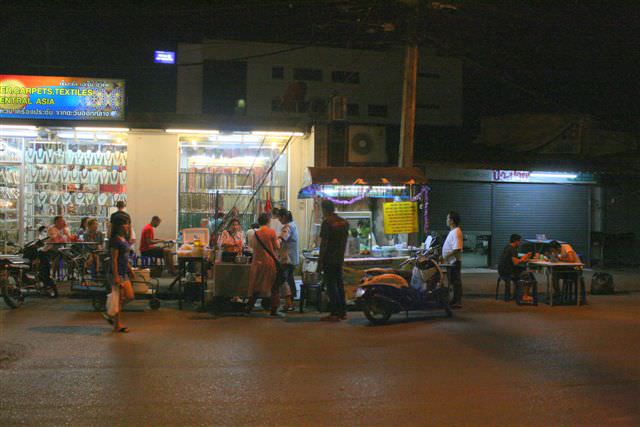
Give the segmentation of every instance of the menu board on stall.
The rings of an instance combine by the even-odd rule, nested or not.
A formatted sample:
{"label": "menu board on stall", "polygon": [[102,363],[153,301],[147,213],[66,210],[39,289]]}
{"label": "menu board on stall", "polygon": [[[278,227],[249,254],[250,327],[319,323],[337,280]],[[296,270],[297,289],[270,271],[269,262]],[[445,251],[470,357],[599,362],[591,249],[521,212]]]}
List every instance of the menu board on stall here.
{"label": "menu board on stall", "polygon": [[124,120],[125,90],[125,80],[96,78],[10,75],[0,75],[0,118],[25,119],[91,120]]}
{"label": "menu board on stall", "polygon": [[414,233],[418,231],[418,210],[416,202],[392,202],[383,204],[384,222],[384,234],[395,234]]}

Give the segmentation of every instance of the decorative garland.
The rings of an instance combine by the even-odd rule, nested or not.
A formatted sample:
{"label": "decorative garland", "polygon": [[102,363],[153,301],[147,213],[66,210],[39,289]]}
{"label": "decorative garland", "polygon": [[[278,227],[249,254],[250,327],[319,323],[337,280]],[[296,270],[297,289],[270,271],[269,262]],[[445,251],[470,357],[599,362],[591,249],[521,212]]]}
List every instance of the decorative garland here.
{"label": "decorative garland", "polygon": [[319,191],[318,196],[324,199],[329,200],[335,204],[342,205],[350,205],[362,200],[366,198],[366,195],[361,195],[356,197],[349,200],[343,200],[332,197],[325,194]]}
{"label": "decorative garland", "polygon": [[422,199],[423,205],[423,209],[424,231],[427,234],[429,230],[429,218],[428,214],[429,208],[429,192],[431,189],[428,185],[423,185],[419,193],[411,199],[412,203]]}

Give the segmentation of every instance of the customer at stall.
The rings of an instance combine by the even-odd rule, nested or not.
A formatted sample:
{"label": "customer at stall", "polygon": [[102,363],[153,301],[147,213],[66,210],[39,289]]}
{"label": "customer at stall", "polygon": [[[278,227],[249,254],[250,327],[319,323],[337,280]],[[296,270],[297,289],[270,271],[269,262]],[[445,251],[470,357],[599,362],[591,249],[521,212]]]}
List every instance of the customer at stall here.
{"label": "customer at stall", "polygon": [[176,275],[176,269],[174,264],[173,253],[171,249],[162,245],[166,242],[164,240],[156,239],[155,238],[154,230],[160,225],[161,219],[157,216],[153,216],[150,223],[144,226],[141,233],[140,249],[141,255],[147,257],[164,259],[167,269],[171,275]]}
{"label": "customer at stall", "polygon": [[253,223],[250,227],[250,228],[246,233],[246,246],[248,250],[252,252],[255,244],[255,231],[259,229],[260,225],[257,223]]}
{"label": "customer at stall", "polygon": [[282,228],[282,224],[280,220],[280,209],[275,207],[271,210],[271,218],[269,226],[275,232],[277,236],[279,236]]}
{"label": "customer at stall", "polygon": [[235,218],[230,221],[228,228],[222,232],[218,243],[221,254],[221,260],[224,262],[234,262],[236,256],[241,255],[245,240],[239,219]]}
{"label": "customer at stall", "polygon": [[442,256],[445,263],[451,264],[449,282],[453,288],[454,294],[451,304],[451,308],[462,308],[462,294],[461,267],[463,248],[463,235],[460,226],[460,215],[454,211],[450,211],[447,216],[447,224],[450,229],[442,248]]}
{"label": "customer at stall", "polygon": [[111,291],[112,295],[118,295],[117,309],[114,315],[110,316],[106,313],[102,313],[103,317],[114,326],[114,332],[127,333],[131,330],[122,324],[120,315],[122,306],[128,302],[134,299],[134,293],[130,278],[135,277],[129,262],[129,256],[130,246],[127,239],[129,234],[130,222],[117,222],[112,228],[111,235],[109,242],[111,258],[111,276],[112,280],[111,287]]}
{"label": "customer at stall", "polygon": [[258,218],[259,229],[255,231],[254,235],[253,258],[252,263],[250,268],[248,294],[247,312],[251,311],[255,303],[257,297],[266,297],[271,296],[271,316],[278,316],[279,296],[279,287],[282,281],[278,278],[277,259],[276,254],[278,253],[279,247],[278,239],[275,233],[269,226],[270,219],[268,213],[261,213]]}
{"label": "customer at stall", "polygon": [[[511,282],[515,285],[519,279],[520,275],[525,269],[526,262],[531,258],[532,254],[528,253],[522,256],[523,257],[518,256],[518,248],[521,242],[521,236],[517,234],[512,234],[510,237],[510,242],[504,249],[500,258],[498,268],[498,272],[501,278],[507,281],[509,287]],[[527,286],[524,291],[523,301],[529,302],[534,299],[529,294],[529,287]]]}
{"label": "customer at stall", "polygon": [[81,220],[79,229],[78,230],[77,235],[80,240],[84,240],[84,234],[86,233],[88,226],[89,217],[83,217]]}
{"label": "customer at stall", "polygon": [[561,262],[574,263],[580,263],[581,261],[579,257],[571,245],[567,243],[561,243],[555,240],[550,243],[551,256],[553,260]]}
{"label": "customer at stall", "polygon": [[343,280],[343,269],[344,255],[346,248],[349,226],[348,222],[335,213],[335,204],[329,200],[322,200],[321,205],[323,216],[320,233],[320,251],[318,263],[318,269],[323,272],[324,280],[328,293],[331,309],[331,314],[320,319],[324,321],[338,321],[346,319],[346,301]]}
{"label": "customer at stall", "polygon": [[280,251],[280,260],[283,270],[283,283],[282,287],[285,295],[285,305],[283,311],[294,311],[293,300],[297,293],[294,274],[295,267],[299,264],[298,239],[298,231],[291,212],[282,208],[280,211],[280,221],[283,225],[279,236],[281,248]]}
{"label": "customer at stall", "polygon": [[98,253],[98,251],[101,251],[104,243],[104,236],[102,232],[98,230],[98,221],[94,218],[90,218],[87,223],[87,230],[84,236],[84,242],[96,244],[88,248],[88,254],[85,263],[85,269],[91,272],[93,276],[94,276],[100,273],[100,263]]}
{"label": "customer at stall", "polygon": [[54,288],[55,284],[51,276],[51,262],[55,249],[55,244],[66,243],[73,241],[73,237],[70,232],[65,220],[63,216],[55,216],[53,222],[53,224],[47,228],[47,244],[39,251],[40,269],[40,277],[46,289],[47,288]]}

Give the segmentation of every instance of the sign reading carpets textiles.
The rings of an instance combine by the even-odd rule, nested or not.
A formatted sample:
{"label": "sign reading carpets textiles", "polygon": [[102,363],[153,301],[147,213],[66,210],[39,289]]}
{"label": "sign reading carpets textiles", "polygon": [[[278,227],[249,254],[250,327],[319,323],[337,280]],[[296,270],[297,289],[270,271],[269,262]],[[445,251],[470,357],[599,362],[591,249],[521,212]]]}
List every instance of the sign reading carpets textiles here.
{"label": "sign reading carpets textiles", "polygon": [[396,234],[413,233],[418,231],[418,214],[417,203],[413,202],[392,202],[383,204],[384,220],[384,234]]}
{"label": "sign reading carpets textiles", "polygon": [[27,119],[89,120],[124,120],[125,88],[124,80],[92,78],[8,75],[0,75],[0,118]]}

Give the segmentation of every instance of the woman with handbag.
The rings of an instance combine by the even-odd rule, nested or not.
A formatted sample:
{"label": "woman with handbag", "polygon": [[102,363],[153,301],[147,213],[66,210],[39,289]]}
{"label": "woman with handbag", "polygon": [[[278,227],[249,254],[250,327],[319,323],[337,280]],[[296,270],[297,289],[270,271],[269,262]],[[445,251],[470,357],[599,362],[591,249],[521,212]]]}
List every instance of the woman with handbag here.
{"label": "woman with handbag", "polygon": [[279,250],[279,243],[275,231],[269,228],[269,216],[265,213],[261,213],[258,219],[259,229],[255,231],[253,245],[253,259],[250,267],[247,312],[251,311],[257,297],[264,297],[271,296],[271,316],[278,316],[279,297],[279,286],[282,283],[278,273],[280,264],[275,255]]}

